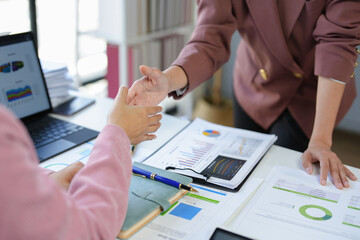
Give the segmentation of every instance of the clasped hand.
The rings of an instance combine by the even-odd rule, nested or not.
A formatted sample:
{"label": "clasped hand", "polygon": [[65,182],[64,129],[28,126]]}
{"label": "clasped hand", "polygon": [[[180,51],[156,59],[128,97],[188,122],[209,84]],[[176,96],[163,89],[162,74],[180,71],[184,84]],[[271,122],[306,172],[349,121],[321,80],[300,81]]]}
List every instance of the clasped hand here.
{"label": "clasped hand", "polygon": [[139,69],[144,76],[140,79],[134,82],[129,91],[128,100],[129,104],[134,105],[155,106],[159,104],[163,100],[166,98],[170,88],[169,80],[167,76],[163,72],[158,69],[142,65]]}

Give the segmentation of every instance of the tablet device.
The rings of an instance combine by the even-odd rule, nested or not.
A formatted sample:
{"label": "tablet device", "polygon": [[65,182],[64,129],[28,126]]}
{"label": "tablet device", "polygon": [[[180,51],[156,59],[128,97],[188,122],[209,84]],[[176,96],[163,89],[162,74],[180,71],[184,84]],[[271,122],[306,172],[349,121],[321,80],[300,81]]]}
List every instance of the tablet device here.
{"label": "tablet device", "polygon": [[81,97],[77,96],[61,104],[53,109],[53,112],[57,114],[68,116],[72,115],[78,112],[88,106],[94,103],[95,101],[94,99],[90,98]]}
{"label": "tablet device", "polygon": [[216,228],[210,239],[211,240],[225,240],[223,239],[230,240],[251,240],[250,238],[243,236],[240,235],[226,230],[220,228]]}

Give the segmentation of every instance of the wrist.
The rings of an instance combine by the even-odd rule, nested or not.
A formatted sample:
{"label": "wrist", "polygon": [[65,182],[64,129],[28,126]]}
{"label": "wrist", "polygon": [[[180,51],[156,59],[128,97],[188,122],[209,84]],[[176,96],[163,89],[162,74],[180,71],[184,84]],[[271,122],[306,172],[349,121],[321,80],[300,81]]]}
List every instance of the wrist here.
{"label": "wrist", "polygon": [[332,145],[332,137],[322,135],[314,134],[316,135],[312,135],[309,141],[309,145],[310,145],[314,143],[319,143],[319,142],[323,144],[327,145],[331,147]]}
{"label": "wrist", "polygon": [[162,72],[165,74],[165,75],[168,81],[169,86],[168,91],[168,93],[187,87],[188,83],[188,80],[186,75],[184,71],[181,67],[177,66],[172,66]]}

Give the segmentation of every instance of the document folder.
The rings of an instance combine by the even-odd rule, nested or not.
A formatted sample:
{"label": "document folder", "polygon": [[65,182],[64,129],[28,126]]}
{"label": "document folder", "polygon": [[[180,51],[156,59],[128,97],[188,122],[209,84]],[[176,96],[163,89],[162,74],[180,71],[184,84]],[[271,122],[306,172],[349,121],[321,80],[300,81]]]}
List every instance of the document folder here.
{"label": "document folder", "polygon": [[[167,210],[177,201],[189,191],[176,188],[158,181],[146,178],[136,175],[132,175],[132,177],[129,192],[129,200],[126,218],[118,237],[122,239],[127,239],[148,223],[162,212]],[[153,167],[138,163],[133,163],[133,165],[146,170],[174,180],[186,185],[188,185],[192,182],[192,178],[180,175],[176,173],[163,170]]]}

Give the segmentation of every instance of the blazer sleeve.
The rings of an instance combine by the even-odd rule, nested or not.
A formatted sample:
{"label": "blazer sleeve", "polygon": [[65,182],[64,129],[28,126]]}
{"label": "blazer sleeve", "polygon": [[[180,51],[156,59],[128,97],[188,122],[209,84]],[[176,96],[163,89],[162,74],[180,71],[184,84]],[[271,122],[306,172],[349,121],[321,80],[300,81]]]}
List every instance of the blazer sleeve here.
{"label": "blazer sleeve", "polygon": [[[233,13],[231,0],[198,0],[197,2],[198,6],[197,23],[190,40],[183,49],[173,64],[182,67],[188,77],[189,85],[188,91],[190,91],[211,77],[215,71],[223,65],[230,58],[230,48],[231,38],[237,27],[237,22]],[[175,98],[177,98],[175,92],[169,94]]]}
{"label": "blazer sleeve", "polygon": [[354,70],[355,62],[358,57],[356,51],[356,46],[360,44],[360,2],[357,0],[328,0],[323,14],[319,18],[313,33],[314,38],[317,42],[315,54],[315,75],[336,79],[340,81],[347,82],[350,80]]}
{"label": "blazer sleeve", "polygon": [[120,230],[126,214],[128,195],[128,189],[131,177],[131,161],[129,140],[122,128],[112,125],[106,126],[98,137],[86,166],[76,174],[67,192],[63,190],[43,171],[38,168],[38,161],[35,150],[25,130],[18,121],[0,108],[0,188],[1,192],[0,199],[0,239],[114,239]]}

